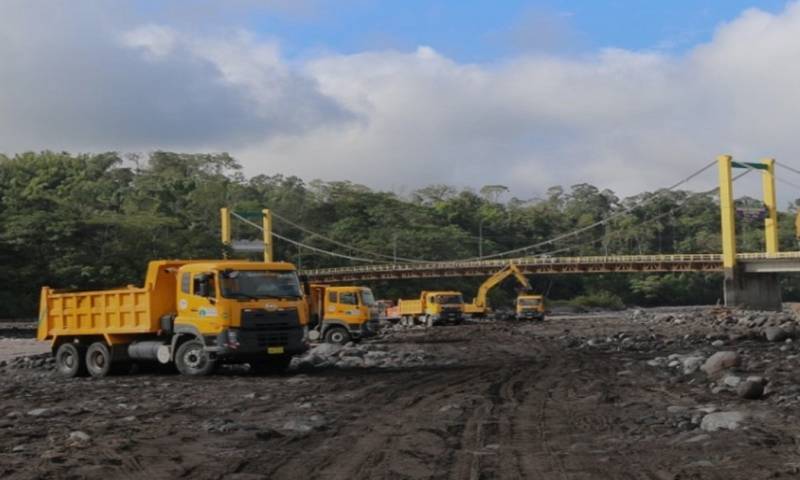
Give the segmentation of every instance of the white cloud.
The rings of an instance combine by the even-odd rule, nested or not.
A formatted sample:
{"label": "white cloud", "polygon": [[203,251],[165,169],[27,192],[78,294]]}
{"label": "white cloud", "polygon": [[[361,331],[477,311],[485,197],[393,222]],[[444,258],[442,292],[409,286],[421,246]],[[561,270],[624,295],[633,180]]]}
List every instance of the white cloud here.
{"label": "white cloud", "polygon": [[[411,52],[371,51],[348,55],[329,53],[295,63],[282,58],[279,40],[238,29],[195,29],[104,7],[104,3],[81,2],[89,7],[74,10],[61,3],[59,15],[43,15],[54,8],[41,3],[9,0],[7,20],[0,20],[0,75],[0,143],[8,151],[43,148],[145,150],[158,148],[227,150],[241,158],[249,174],[279,172],[308,178],[345,179],[402,191],[434,182],[468,185],[507,183],[519,197],[534,196],[554,184],[589,182],[627,194],[663,186],[711,161],[718,153],[731,152],[744,161],[770,155],[796,166],[800,148],[794,140],[800,101],[800,4],[794,2],[778,15],[750,9],[718,29],[712,40],[681,55],[608,49],[578,57],[528,54],[488,64],[461,64],[424,45]],[[711,172],[694,187],[704,188],[715,183]]]}
{"label": "white cloud", "polygon": [[173,52],[177,42],[177,34],[173,29],[158,25],[152,24],[146,24],[124,33],[121,37],[123,45],[133,48],[140,48],[147,52],[154,59],[159,59],[164,57]]}

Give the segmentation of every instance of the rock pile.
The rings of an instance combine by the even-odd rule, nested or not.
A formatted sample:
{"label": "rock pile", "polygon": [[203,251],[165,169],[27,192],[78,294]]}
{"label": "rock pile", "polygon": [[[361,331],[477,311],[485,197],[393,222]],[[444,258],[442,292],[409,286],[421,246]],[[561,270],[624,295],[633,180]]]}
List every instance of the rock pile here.
{"label": "rock pile", "polygon": [[36,369],[34,370],[52,370],[55,364],[55,360],[49,352],[44,354],[16,357],[7,361],[0,361],[0,371],[5,370]]}
{"label": "rock pile", "polygon": [[710,308],[697,307],[697,308],[676,309],[672,311],[663,312],[639,309],[633,309],[627,312],[627,316],[632,320],[645,324],[693,325],[706,327],[711,326],[726,330],[754,332],[765,337],[770,341],[780,341],[794,337],[800,320],[794,310],[787,310],[780,312],[773,312],[763,311],[759,312],[739,310],[720,307]]}
{"label": "rock pile", "polygon": [[334,344],[323,343],[314,347],[303,355],[292,360],[292,367],[298,369],[331,367],[344,369],[363,368],[401,368],[435,364],[442,365],[453,363],[450,359],[444,360],[433,357],[430,353],[420,349],[401,349],[393,348],[391,351],[380,345],[366,343],[358,344],[349,343],[343,346]]}

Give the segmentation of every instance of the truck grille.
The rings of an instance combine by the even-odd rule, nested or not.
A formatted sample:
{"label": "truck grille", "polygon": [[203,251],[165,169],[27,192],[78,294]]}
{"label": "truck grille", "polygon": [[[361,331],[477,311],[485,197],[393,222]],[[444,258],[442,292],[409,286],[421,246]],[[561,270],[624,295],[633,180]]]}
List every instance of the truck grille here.
{"label": "truck grille", "polygon": [[289,333],[275,333],[273,334],[257,334],[256,339],[257,344],[259,347],[280,346],[287,345],[289,342]]}
{"label": "truck grille", "polygon": [[292,331],[296,332],[301,327],[297,310],[268,311],[264,309],[247,309],[242,311],[241,320],[241,330],[256,341],[258,347],[280,346],[284,346],[289,344],[292,337]]}

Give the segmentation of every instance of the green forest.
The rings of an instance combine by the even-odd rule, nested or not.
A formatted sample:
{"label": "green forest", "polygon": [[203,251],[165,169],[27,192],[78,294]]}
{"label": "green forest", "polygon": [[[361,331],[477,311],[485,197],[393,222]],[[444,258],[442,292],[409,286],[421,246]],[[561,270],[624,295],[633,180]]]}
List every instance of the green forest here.
{"label": "green forest", "polygon": [[[541,242],[612,216],[612,220],[565,239],[521,252],[518,256],[697,253],[719,253],[719,209],[714,193],[662,190],[624,198],[590,184],[552,187],[535,198],[514,198],[503,185],[487,185],[477,191],[433,184],[403,196],[348,182],[309,181],[279,174],[246,177],[235,159],[226,154],[188,154],[156,152],[143,156],[112,153],[75,155],[66,153],[42,152],[0,157],[0,318],[36,316],[39,288],[44,285],[60,289],[99,289],[141,283],[148,260],[164,258],[219,258],[221,254],[219,207],[227,206],[238,212],[257,212],[268,207],[276,213],[274,232],[310,246],[364,259],[364,251],[378,253],[370,258],[379,263],[409,259],[442,260],[475,258]],[[531,277],[534,287],[554,302],[563,301],[588,306],[657,305],[715,303],[721,296],[721,280],[717,274],[647,274]],[[422,287],[458,288],[470,299],[481,278],[383,282],[370,284],[379,299],[415,296]],[[276,239],[275,256],[303,267],[357,265],[355,260],[329,256]],[[738,220],[738,241],[741,251],[763,250],[763,220],[750,213]],[[781,249],[795,249],[794,207],[787,205],[780,215]],[[257,238],[261,233],[242,222],[234,222],[235,238]],[[512,284],[493,292],[493,301],[503,303],[514,292]],[[751,213],[762,205],[753,198],[740,198],[736,204]],[[800,298],[791,278],[783,280],[786,299]],[[354,247],[348,250],[330,240]]]}

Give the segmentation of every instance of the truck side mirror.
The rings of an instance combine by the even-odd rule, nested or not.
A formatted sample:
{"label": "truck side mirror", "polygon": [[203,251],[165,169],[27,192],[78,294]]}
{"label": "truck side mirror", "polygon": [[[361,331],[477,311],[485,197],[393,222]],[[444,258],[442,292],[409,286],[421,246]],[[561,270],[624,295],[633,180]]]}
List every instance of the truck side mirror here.
{"label": "truck side mirror", "polygon": [[299,276],[299,279],[303,286],[304,294],[308,296],[309,295],[311,294],[311,290],[309,280],[307,275],[304,274]]}

